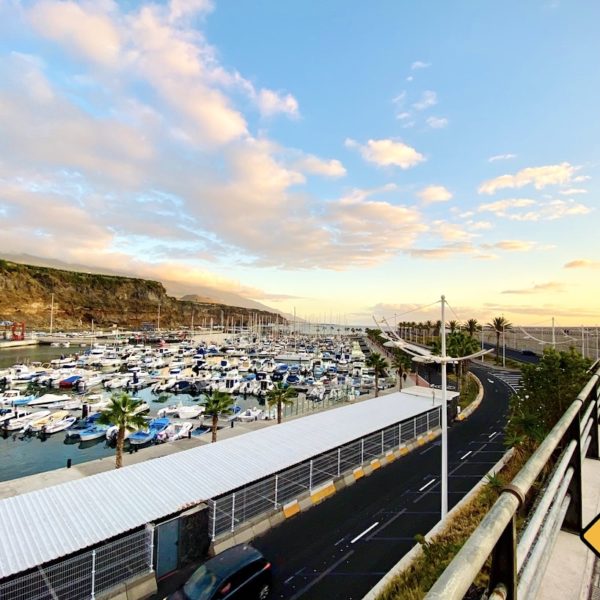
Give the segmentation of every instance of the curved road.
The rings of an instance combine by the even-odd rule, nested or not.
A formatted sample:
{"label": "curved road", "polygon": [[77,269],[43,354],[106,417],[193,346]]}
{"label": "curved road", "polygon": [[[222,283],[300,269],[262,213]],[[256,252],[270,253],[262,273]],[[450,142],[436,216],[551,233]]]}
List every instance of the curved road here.
{"label": "curved road", "polygon": [[[439,476],[440,470],[440,439],[431,443],[343,490],[317,507],[297,516],[253,541],[253,545],[262,551],[273,563],[274,583],[272,598],[299,599],[359,599],[415,544],[414,535],[426,533],[439,520],[440,500]],[[484,399],[478,410],[467,420],[453,425],[449,431],[449,506],[453,507],[499,459],[504,452],[503,437],[510,387],[495,377],[489,369],[474,367],[474,371],[483,383],[485,391]]]}

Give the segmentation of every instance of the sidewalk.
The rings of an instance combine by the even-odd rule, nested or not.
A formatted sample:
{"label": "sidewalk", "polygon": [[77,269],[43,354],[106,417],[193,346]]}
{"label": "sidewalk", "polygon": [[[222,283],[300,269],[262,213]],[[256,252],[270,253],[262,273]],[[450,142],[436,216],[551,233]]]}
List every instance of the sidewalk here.
{"label": "sidewalk", "polygon": [[[578,535],[560,531],[536,598],[540,600],[600,600],[600,587],[598,575],[598,561],[595,556],[580,539]],[[591,459],[585,459],[583,465],[583,522],[585,528],[600,512],[600,461]]]}

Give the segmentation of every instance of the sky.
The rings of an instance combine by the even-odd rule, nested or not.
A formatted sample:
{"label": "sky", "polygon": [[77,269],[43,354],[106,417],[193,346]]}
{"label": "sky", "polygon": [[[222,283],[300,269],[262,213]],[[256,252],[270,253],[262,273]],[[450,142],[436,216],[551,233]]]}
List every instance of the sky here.
{"label": "sky", "polygon": [[600,2],[589,0],[367,2],[286,0],[56,1],[0,0],[0,251],[27,254],[154,278],[233,291],[308,320],[368,324],[372,317],[414,321],[439,318],[439,297],[444,293],[450,305],[450,318],[487,320],[502,315],[515,324],[600,324],[600,221],[598,211],[600,188],[600,36]]}

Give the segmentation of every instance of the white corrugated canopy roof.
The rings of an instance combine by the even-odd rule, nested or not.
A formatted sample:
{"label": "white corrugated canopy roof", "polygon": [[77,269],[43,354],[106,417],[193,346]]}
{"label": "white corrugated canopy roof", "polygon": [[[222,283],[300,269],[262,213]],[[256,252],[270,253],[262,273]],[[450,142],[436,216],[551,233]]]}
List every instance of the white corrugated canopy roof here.
{"label": "white corrugated canopy roof", "polygon": [[304,417],[160,458],[0,500],[0,579],[72,553],[179,511],[186,507],[216,497],[373,432],[431,409],[431,400],[402,393],[388,395]]}

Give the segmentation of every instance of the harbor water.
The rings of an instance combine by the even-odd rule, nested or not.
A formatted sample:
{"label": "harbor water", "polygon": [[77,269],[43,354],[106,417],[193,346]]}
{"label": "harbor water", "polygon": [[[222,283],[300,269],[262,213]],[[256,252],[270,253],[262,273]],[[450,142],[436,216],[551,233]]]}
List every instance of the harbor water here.
{"label": "harbor water", "polygon": [[[12,432],[0,433],[0,481],[6,481],[67,466],[68,459],[74,465],[114,455],[116,450],[108,444],[104,438],[83,442],[66,440],[66,435],[64,431],[44,437],[26,436]],[[79,348],[62,348],[46,346],[4,349],[0,351],[0,368],[6,368],[18,363],[47,362],[64,354],[76,354]],[[184,394],[169,395],[165,402],[156,401],[160,398],[152,393],[149,387],[131,394],[151,405],[149,416],[156,416],[156,412],[168,404],[182,402],[186,404],[202,403],[205,397],[201,395],[194,397]],[[239,396],[235,400],[242,410],[255,406],[259,403],[256,398]],[[196,428],[192,435],[209,437],[204,429]],[[191,421],[200,425],[199,419]],[[140,448],[138,452],[143,452],[145,448]],[[75,417],[81,413],[74,412]]]}

